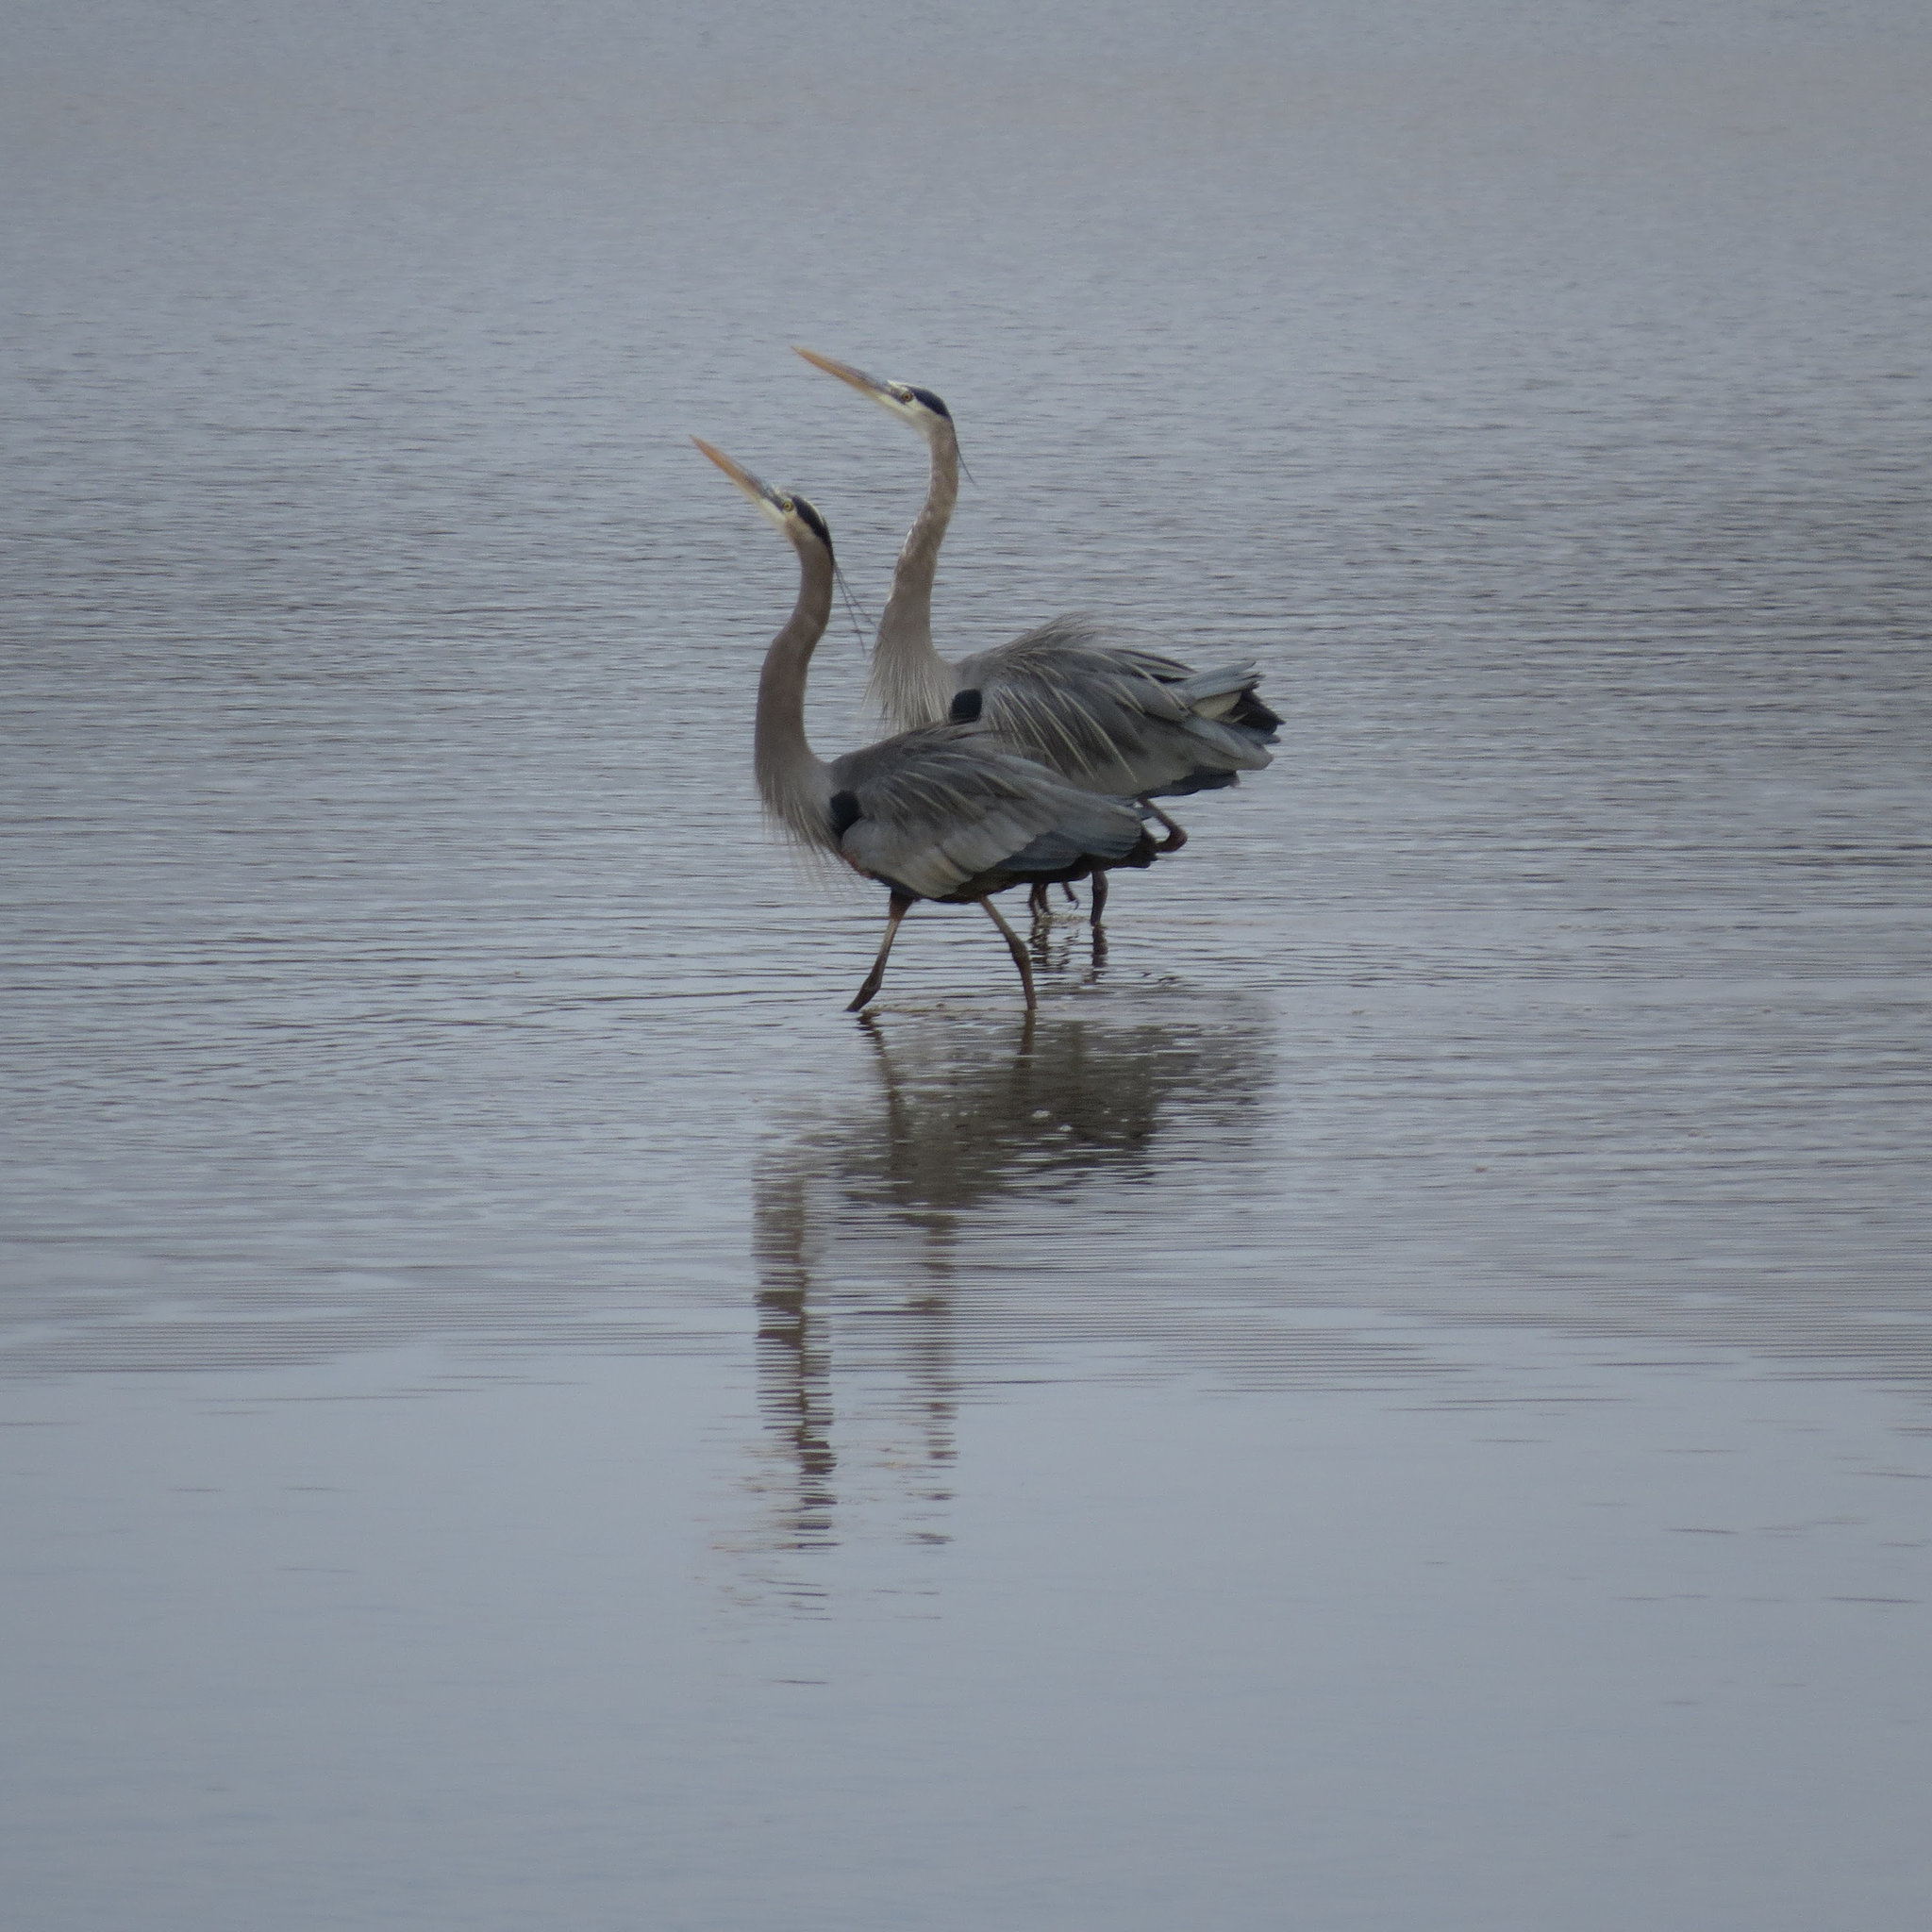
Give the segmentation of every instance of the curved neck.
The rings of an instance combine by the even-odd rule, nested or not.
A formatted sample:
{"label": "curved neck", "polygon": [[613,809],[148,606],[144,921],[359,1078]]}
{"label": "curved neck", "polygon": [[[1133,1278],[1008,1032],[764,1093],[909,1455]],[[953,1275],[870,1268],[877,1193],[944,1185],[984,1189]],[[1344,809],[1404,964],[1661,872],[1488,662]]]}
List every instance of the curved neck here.
{"label": "curved neck", "polygon": [[793,836],[812,845],[836,845],[827,813],[831,789],[827,768],[813,755],[806,734],[804,704],[810,658],[828,625],[832,608],[833,569],[830,554],[815,541],[797,544],[801,568],[800,589],[791,616],[769,646],[759,678],[755,732],[755,772],[758,791],[767,811]]}
{"label": "curved neck", "polygon": [[926,499],[904,543],[895,569],[891,591],[880,622],[870,686],[872,694],[895,723],[906,729],[944,721],[957,683],[951,668],[940,657],[933,642],[931,608],[938,560],[958,497],[959,467],[957,437],[950,424],[938,424],[930,433],[931,469]]}

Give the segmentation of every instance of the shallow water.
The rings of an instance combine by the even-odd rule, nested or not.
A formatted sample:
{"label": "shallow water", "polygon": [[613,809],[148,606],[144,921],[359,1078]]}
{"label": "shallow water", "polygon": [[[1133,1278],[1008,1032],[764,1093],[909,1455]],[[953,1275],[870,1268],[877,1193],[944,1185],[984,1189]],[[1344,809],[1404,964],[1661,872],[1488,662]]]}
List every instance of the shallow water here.
{"label": "shallow water", "polygon": [[[281,8],[25,9],[8,105],[6,670],[9,1186],[1,1257],[10,1897],[31,1927],[908,1926],[1752,1927],[1909,1923],[1926,1885],[1926,1078],[1927,176],[1924,26],[1909,9],[1551,12],[1125,8],[928,19],[844,5],[805,16]],[[1076,605],[1168,627],[1198,661],[1254,654],[1289,722],[1274,769],[1186,808],[1187,850],[1116,888],[1102,955],[1069,908],[1041,936],[1042,1010],[1028,1029],[996,934],[967,909],[916,913],[872,1020],[847,1019],[882,908],[812,880],[763,838],[748,782],[749,685],[792,586],[787,550],[683,441],[692,431],[818,502],[873,612],[924,475],[912,439],[785,353],[793,340],[944,393],[974,469],[941,576],[941,641],[961,653]],[[864,659],[847,630],[814,671],[820,748],[857,742]]]}

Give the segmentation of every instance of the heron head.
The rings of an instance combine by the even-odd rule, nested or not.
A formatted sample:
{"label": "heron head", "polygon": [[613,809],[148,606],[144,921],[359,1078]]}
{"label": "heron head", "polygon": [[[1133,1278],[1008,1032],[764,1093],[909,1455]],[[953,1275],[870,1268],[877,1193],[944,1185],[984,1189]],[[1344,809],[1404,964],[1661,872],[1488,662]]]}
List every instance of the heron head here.
{"label": "heron head", "polygon": [[774,490],[712,445],[693,436],[693,444],[722,470],[796,545],[808,537],[822,546],[828,558],[834,554],[828,526],[818,509],[804,496]]}
{"label": "heron head", "polygon": [[930,438],[941,427],[953,430],[952,415],[944,400],[929,390],[894,381],[877,379],[843,363],[794,345],[795,352],[814,366],[832,375]]}

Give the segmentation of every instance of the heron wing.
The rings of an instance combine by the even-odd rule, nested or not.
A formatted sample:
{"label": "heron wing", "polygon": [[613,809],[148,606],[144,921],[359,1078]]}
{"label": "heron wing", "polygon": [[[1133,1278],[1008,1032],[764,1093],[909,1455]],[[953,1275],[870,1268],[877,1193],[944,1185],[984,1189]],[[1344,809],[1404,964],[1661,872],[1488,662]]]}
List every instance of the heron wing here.
{"label": "heron wing", "polygon": [[982,725],[945,725],[907,733],[837,760],[830,766],[836,797],[849,797],[856,813],[841,833],[841,851],[858,870],[922,897],[942,898],[991,874],[1014,879],[1063,871],[1085,860],[1118,861],[1143,841],[1141,813],[1128,802],[1086,791],[1005,747]]}
{"label": "heron wing", "polygon": [[1240,771],[1265,768],[1279,720],[1255,694],[1259,679],[1251,663],[1234,663],[1200,673],[1170,655],[1158,635],[1074,614],[1063,617],[994,649],[962,660],[957,668],[961,691],[979,691],[981,719],[1014,747],[1086,788],[1132,797],[1231,783]]}

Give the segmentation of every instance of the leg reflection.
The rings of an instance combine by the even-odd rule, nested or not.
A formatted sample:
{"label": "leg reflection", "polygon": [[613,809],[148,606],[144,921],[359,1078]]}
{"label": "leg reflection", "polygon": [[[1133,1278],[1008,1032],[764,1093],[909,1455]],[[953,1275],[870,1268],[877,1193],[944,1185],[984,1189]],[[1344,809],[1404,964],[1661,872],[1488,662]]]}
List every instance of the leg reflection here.
{"label": "leg reflection", "polygon": [[784,1446],[791,1494],[779,1515],[792,1547],[823,1546],[832,1540],[837,1459],[830,1444],[833,1423],[829,1338],[824,1315],[812,1308],[805,1176],[791,1174],[761,1190],[756,1211],[756,1236],[760,1280],[758,1301],[757,1374],[759,1409],[768,1431]]}

